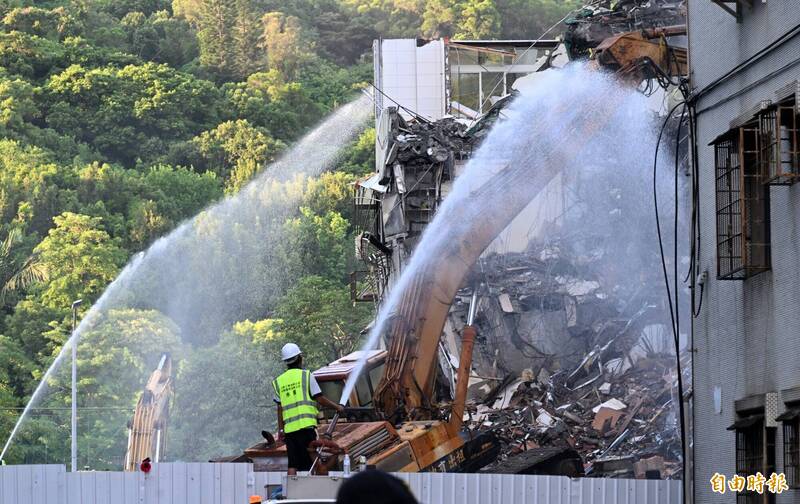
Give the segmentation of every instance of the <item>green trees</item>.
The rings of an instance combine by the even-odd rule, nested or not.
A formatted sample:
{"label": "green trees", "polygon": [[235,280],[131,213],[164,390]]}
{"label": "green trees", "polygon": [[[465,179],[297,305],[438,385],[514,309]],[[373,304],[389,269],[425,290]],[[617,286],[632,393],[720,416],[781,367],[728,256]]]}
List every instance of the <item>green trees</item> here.
{"label": "green trees", "polygon": [[[182,362],[177,377],[171,438],[174,451],[171,457],[178,460],[207,460],[211,457],[238,454],[247,446],[258,441],[262,429],[272,430],[274,423],[274,406],[270,381],[280,373],[273,355],[272,321],[255,322],[243,321],[222,335],[218,343],[209,347],[197,349]],[[213,397],[215,401],[207,401],[207,397]]]}
{"label": "green trees", "polygon": [[[501,37],[509,39],[536,38],[541,36],[556,23],[562,19],[569,12],[580,7],[582,3],[575,0],[495,0],[496,8],[502,22]],[[551,38],[558,34],[560,30],[556,28],[547,35]]]}
{"label": "green trees", "polygon": [[226,80],[241,80],[264,67],[266,59],[258,46],[262,28],[253,0],[234,0],[230,1],[220,0],[175,0],[174,7],[178,13],[197,27],[200,50],[200,63],[221,81]]}
{"label": "green trees", "polygon": [[196,166],[215,173],[225,181],[227,192],[236,192],[269,162],[273,161],[286,145],[272,138],[267,130],[250,125],[247,120],[241,119],[236,121],[228,121],[220,124],[213,130],[205,132],[194,138],[192,142],[197,151]]}
{"label": "green trees", "polygon": [[218,120],[219,92],[211,82],[200,80],[161,64],[148,63],[143,65],[130,65],[120,69],[111,66],[89,70],[77,64],[50,78],[45,88],[46,98],[49,105],[45,115],[47,125],[60,133],[70,134],[83,142],[91,144],[109,160],[130,165],[140,161],[147,162],[158,158],[166,149],[167,144],[208,128]]}
{"label": "green trees", "polygon": [[423,15],[422,30],[425,35],[432,37],[452,36],[463,39],[486,39],[497,38],[501,32],[501,26],[505,18],[501,18],[495,0],[434,0],[427,2]]}
{"label": "green trees", "polygon": [[261,25],[251,0],[235,0],[235,18],[231,29],[232,35],[233,54],[232,69],[236,80],[243,80],[253,73],[263,69],[266,63],[266,59],[259,47],[259,38],[261,34]]}
{"label": "green trees", "polygon": [[197,11],[192,14],[196,19],[196,25],[198,29],[197,35],[200,47],[200,64],[218,75],[231,72],[233,66],[232,41],[232,35],[230,28],[233,24],[235,13],[233,2],[222,0],[198,0],[197,5]]}
{"label": "green trees", "polygon": [[286,260],[286,266],[292,273],[292,277],[299,278],[310,275],[316,275],[326,278],[344,281],[348,256],[353,247],[348,235],[348,222],[337,212],[329,211],[322,215],[314,214],[308,207],[302,207],[299,216],[286,222],[287,231],[283,249]]}
{"label": "green trees", "polygon": [[452,36],[455,32],[459,11],[456,5],[452,2],[448,0],[430,0],[426,5],[423,15],[423,19],[421,27],[423,34],[430,37],[447,37]]}
{"label": "green trees", "polygon": [[[565,1],[555,0],[431,0],[426,2],[422,14],[421,32],[428,37],[452,36],[464,39],[489,39],[493,38],[512,39],[534,39],[539,37],[572,10],[579,7],[580,3],[572,0]],[[558,31],[550,33],[554,36]]]}
{"label": "green trees", "polygon": [[[431,36],[532,38],[563,16],[574,3],[549,0],[60,0],[44,2],[0,2],[0,292],[0,407],[22,407],[71,332],[71,301],[83,297],[82,316],[132,257],[222,196],[234,194],[331,110],[348,101],[372,78],[371,50],[373,38]],[[310,366],[321,365],[354,349],[373,307],[351,304],[347,282],[353,264],[352,183],[374,169],[374,129],[369,129],[345,149],[336,170],[313,179],[304,177],[258,186],[255,193],[264,206],[253,214],[201,219],[186,232],[209,238],[202,251],[179,252],[199,271],[213,262],[217,276],[173,280],[196,288],[199,299],[174,299],[168,289],[153,293],[146,306],[127,302],[135,287],[122,293],[113,308],[92,320],[79,349],[83,406],[130,408],[161,351],[173,352],[179,363],[172,446],[180,448],[173,457],[199,461],[211,455],[236,453],[272,422],[271,394],[265,384],[276,371],[274,357],[283,342],[296,339],[307,351]],[[128,410],[85,411],[81,416],[80,460],[97,468],[115,468],[121,461]],[[65,462],[68,455],[68,415],[35,413],[10,461]],[[243,279],[253,284],[238,300],[211,317],[208,313],[229,295],[223,288]],[[65,409],[64,376],[55,376],[47,406]],[[0,409],[0,440],[6,436],[18,413]],[[173,303],[187,309],[170,320],[157,310]],[[267,207],[292,201],[291,211],[272,215]],[[274,231],[279,240],[267,250],[265,238]],[[216,401],[198,402],[210,394]]]}
{"label": "green trees", "polygon": [[163,10],[155,12],[148,16],[139,11],[130,12],[123,17],[120,22],[126,33],[129,50],[134,54],[144,59],[168,64],[174,67],[180,67],[190,62],[198,53],[198,43],[188,22],[179,18],[171,17],[168,12]]}
{"label": "green trees", "polygon": [[236,115],[245,119],[253,125],[264,128],[275,138],[285,141],[297,139],[322,113],[321,108],[309,95],[306,87],[296,82],[286,82],[277,70],[271,70],[267,72],[258,72],[250,75],[245,82],[226,84],[223,88],[230,103],[236,112]]}
{"label": "green trees", "polygon": [[40,295],[44,305],[52,308],[67,307],[76,299],[82,298],[89,304],[98,298],[107,284],[113,280],[125,259],[125,253],[118,245],[102,228],[101,218],[66,212],[54,218],[55,227],[49,231],[48,235],[34,250],[42,266],[48,273],[49,279]]}
{"label": "green trees", "polygon": [[261,44],[266,53],[269,68],[278,70],[285,78],[291,79],[295,78],[300,67],[309,62],[313,57],[314,44],[312,39],[306,35],[298,18],[278,12],[269,12],[262,17],[263,31],[261,38]]}
{"label": "green trees", "polygon": [[494,0],[465,0],[460,9],[460,20],[458,29],[456,35],[457,38],[469,39],[483,39],[496,37],[500,31],[501,21]]}
{"label": "green trees", "polygon": [[22,231],[18,228],[13,228],[8,233],[5,240],[0,245],[0,304],[4,304],[8,295],[14,292],[26,289],[35,283],[45,281],[48,277],[48,271],[44,264],[40,262],[38,256],[33,255],[22,258],[16,249],[22,238]]}
{"label": "green trees", "polygon": [[359,305],[353,306],[348,288],[340,283],[320,276],[307,276],[302,279],[297,286],[288,291],[275,310],[277,330],[281,337],[280,342],[293,342],[299,345],[304,351],[306,366],[312,369],[326,364],[356,350],[360,340],[359,335],[368,322],[372,312],[371,306]]}

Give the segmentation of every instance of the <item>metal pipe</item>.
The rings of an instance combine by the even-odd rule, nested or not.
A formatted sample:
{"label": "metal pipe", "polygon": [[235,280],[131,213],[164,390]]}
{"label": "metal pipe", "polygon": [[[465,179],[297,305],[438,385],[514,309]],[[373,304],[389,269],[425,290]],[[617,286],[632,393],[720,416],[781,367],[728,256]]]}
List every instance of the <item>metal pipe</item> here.
{"label": "metal pipe", "polygon": [[71,472],[77,472],[77,350],[78,340],[76,331],[77,309],[82,302],[82,298],[72,302],[72,340],[71,355],[72,359],[71,366]]}
{"label": "metal pipe", "polygon": [[128,439],[124,465],[124,471],[128,471],[133,469],[129,469],[129,465],[131,453],[130,452],[131,448],[132,434],[132,429],[128,427]]}
{"label": "metal pipe", "polygon": [[468,315],[466,325],[471,326],[473,325],[476,311],[477,307],[477,298],[479,290],[477,286],[473,291],[468,311]]}
{"label": "metal pipe", "polygon": [[456,432],[460,430],[463,424],[463,417],[464,413],[473,352],[474,342],[477,332],[473,324],[477,307],[477,303],[479,288],[477,285],[473,291],[468,313],[467,324],[463,329],[461,343],[461,353],[459,359],[459,366],[457,378],[455,397],[453,402],[449,424],[452,430]]}
{"label": "metal pipe", "polygon": [[[339,414],[337,411],[332,418],[323,436],[329,439],[331,439],[339,418]],[[316,456],[314,462],[309,470],[309,474],[314,474],[314,470],[321,457],[322,448],[320,446],[316,451]]]}
{"label": "metal pipe", "polygon": [[156,442],[155,451],[154,462],[158,463],[160,459],[161,437],[161,430],[157,428],[156,433]]}
{"label": "metal pipe", "polygon": [[687,25],[673,25],[671,26],[645,29],[641,32],[643,36],[648,39],[658,38],[662,36],[662,35],[666,37],[687,35]]}
{"label": "metal pipe", "polygon": [[476,334],[476,329],[470,325],[466,325],[462,331],[461,351],[455,397],[453,402],[449,424],[454,431],[459,431],[463,423],[463,416],[465,407],[474,342]]}
{"label": "metal pipe", "polygon": [[331,438],[339,419],[339,412],[335,413],[331,420],[329,425],[324,435],[330,438]]}

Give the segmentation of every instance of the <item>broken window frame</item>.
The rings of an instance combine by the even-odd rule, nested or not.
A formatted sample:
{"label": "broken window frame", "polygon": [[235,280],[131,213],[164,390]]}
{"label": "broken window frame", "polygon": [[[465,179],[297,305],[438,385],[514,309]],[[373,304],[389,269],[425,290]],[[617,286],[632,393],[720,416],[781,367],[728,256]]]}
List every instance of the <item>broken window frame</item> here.
{"label": "broken window frame", "polygon": [[776,185],[790,185],[800,180],[800,120],[794,96],[776,105],[767,102],[765,109],[758,114],[759,125],[761,132],[760,138],[761,146],[761,158],[763,174],[765,184]]}
{"label": "broken window frame", "polygon": [[717,243],[717,278],[721,280],[743,280],[771,269],[770,229],[769,222],[769,187],[764,185],[761,164],[760,130],[758,121],[752,121],[742,126],[730,130],[712,142],[715,152],[715,187]]}
{"label": "broken window frame", "polygon": [[[449,103],[448,108],[450,114],[456,116],[464,116],[469,119],[474,119],[463,112],[456,106],[452,106],[454,102],[473,111],[479,116],[486,113],[493,105],[490,98],[494,96],[501,97],[510,93],[511,87],[508,77],[509,72],[516,63],[518,55],[501,50],[471,47],[452,42],[448,46],[448,65],[447,76],[449,81],[448,98]],[[477,78],[477,91],[470,90],[469,95],[464,94],[462,78],[468,79]],[[530,72],[515,72],[516,78]],[[492,74],[502,74],[501,78],[493,77]],[[464,100],[464,96],[470,96],[468,100]]]}
{"label": "broken window frame", "polygon": [[380,198],[376,197],[376,191],[357,182],[354,187],[353,206],[353,227],[357,237],[356,252],[362,262],[368,266],[367,270],[351,270],[349,282],[351,301],[356,302],[367,302],[374,303],[382,297],[387,287],[392,268],[391,259],[382,251],[370,243],[367,235],[379,237],[384,235],[383,222]]}

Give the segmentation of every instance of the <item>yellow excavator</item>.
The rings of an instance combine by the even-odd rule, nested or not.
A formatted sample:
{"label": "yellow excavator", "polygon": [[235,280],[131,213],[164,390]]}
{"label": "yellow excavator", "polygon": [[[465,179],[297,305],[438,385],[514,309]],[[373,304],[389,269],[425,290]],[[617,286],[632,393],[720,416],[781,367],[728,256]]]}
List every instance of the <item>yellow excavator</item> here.
{"label": "yellow excavator", "polygon": [[[600,131],[618,106],[612,97],[597,102],[591,109],[551,110],[543,107],[536,122],[540,125],[557,124],[569,134],[546,146],[536,157],[503,162],[486,169],[486,183],[471,190],[469,199],[473,201],[496,197],[499,186],[503,188],[504,205],[493,205],[467,226],[452,226],[448,240],[426,254],[426,259],[413,272],[413,276],[394,286],[399,302],[383,328],[387,349],[370,353],[367,367],[350,399],[347,419],[333,417],[329,423],[320,425],[319,432],[338,447],[324,463],[324,469],[338,467],[338,453],[348,453],[351,459],[365,458],[367,465],[389,472],[417,472],[422,471],[473,472],[495,459],[497,452],[496,440],[490,435],[469,436],[462,428],[476,330],[473,324],[479,288],[473,287],[467,324],[461,333],[461,347],[454,398],[449,407],[431,403],[435,393],[440,339],[451,305],[473,266],[491,243],[557,173],[572,164],[579,150],[568,143],[591,137]],[[686,70],[685,51],[666,46],[664,37],[679,34],[680,26],[667,29],[625,34],[609,39],[597,48],[596,65],[612,70],[625,82],[635,86],[652,75],[683,76]],[[256,470],[280,470],[285,468],[285,450],[282,444],[265,434],[266,441],[246,449],[243,454],[255,464]],[[326,394],[335,398],[361,355],[353,355],[316,371],[315,376]],[[443,217],[457,223],[463,210],[450,206],[451,216]]]}
{"label": "yellow excavator", "polygon": [[165,454],[170,401],[172,393],[172,360],[168,354],[162,354],[158,365],[149,378],[139,399],[133,416],[128,426],[128,440],[124,466],[124,471],[135,471],[139,469],[141,463],[146,460],[154,462],[159,462]]}

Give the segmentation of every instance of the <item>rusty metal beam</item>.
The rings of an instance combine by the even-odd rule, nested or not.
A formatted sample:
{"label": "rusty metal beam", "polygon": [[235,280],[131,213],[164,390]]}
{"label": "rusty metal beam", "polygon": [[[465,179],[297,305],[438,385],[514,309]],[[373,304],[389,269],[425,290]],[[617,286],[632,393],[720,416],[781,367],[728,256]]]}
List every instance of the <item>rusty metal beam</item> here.
{"label": "rusty metal beam", "polygon": [[483,53],[514,57],[517,56],[515,52],[506,51],[497,49],[493,49],[484,47],[478,47],[459,43],[455,42],[450,42],[446,45],[451,48],[461,49],[469,51],[481,52]]}
{"label": "rusty metal beam", "polygon": [[642,31],[643,36],[648,39],[658,38],[662,36],[668,37],[675,36],[687,35],[687,26],[684,24],[681,25],[677,25],[647,29]]}

